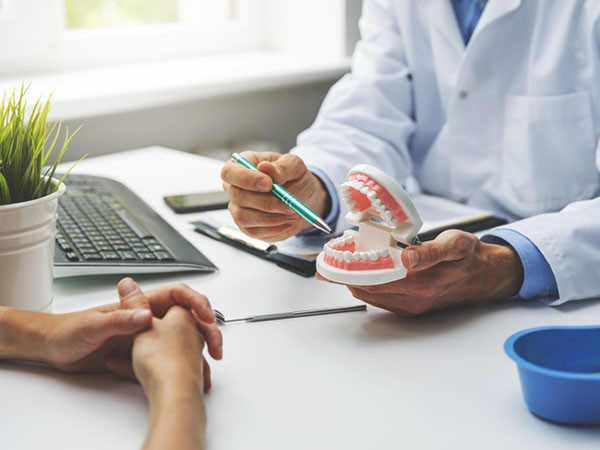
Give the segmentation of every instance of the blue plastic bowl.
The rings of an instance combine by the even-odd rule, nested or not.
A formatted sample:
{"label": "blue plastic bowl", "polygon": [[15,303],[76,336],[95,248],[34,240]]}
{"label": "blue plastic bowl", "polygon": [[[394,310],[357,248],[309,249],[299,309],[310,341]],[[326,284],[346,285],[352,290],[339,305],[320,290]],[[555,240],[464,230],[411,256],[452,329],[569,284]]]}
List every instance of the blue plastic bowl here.
{"label": "blue plastic bowl", "polygon": [[555,422],[587,425],[600,424],[600,326],[587,326],[585,327],[541,327],[521,331],[508,338],[504,345],[505,351],[517,364],[524,400],[532,413]]}

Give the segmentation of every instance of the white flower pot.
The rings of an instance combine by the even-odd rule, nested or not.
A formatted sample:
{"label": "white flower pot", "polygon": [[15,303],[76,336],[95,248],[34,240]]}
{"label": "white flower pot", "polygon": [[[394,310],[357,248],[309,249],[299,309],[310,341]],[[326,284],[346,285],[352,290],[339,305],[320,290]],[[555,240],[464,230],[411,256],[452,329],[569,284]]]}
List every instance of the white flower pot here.
{"label": "white flower pot", "polygon": [[23,309],[42,311],[49,311],[52,305],[53,265],[58,198],[66,191],[65,185],[61,184],[56,192],[39,199],[13,204],[0,206],[0,305]]}

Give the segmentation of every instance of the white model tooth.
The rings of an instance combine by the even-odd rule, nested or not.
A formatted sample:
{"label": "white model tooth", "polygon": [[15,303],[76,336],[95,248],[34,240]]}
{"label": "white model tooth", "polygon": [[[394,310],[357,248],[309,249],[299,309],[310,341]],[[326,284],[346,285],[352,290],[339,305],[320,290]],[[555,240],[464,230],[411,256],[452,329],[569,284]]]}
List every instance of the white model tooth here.
{"label": "white model tooth", "polygon": [[343,260],[343,256],[341,251],[334,251],[334,255],[333,255],[338,261],[342,261]]}
{"label": "white model tooth", "polygon": [[349,251],[344,251],[343,254],[344,258],[346,262],[351,262],[352,260],[352,253]]}
{"label": "white model tooth", "polygon": [[379,208],[381,205],[381,200],[379,199],[377,199],[372,202],[372,204],[376,207],[374,208]]}
{"label": "white model tooth", "polygon": [[397,218],[393,217],[395,218],[392,218],[391,222],[392,226],[396,227],[398,222]]}
{"label": "white model tooth", "polygon": [[368,256],[367,252],[359,252],[360,258],[364,261],[366,261],[368,257]]}
{"label": "white model tooth", "polygon": [[389,254],[389,252],[387,248],[384,248],[379,250],[379,255],[382,257],[387,257]]}
{"label": "white model tooth", "polygon": [[369,191],[370,191],[368,187],[365,186],[361,188],[360,191],[362,194],[367,195]]}
{"label": "white model tooth", "polygon": [[369,190],[367,194],[366,193],[368,199],[372,201],[375,199],[376,199],[376,192],[371,190]]}
{"label": "white model tooth", "polygon": [[377,251],[374,250],[370,250],[366,253],[368,253],[368,256],[371,261],[376,261],[379,259],[379,255]]}
{"label": "white model tooth", "polygon": [[354,181],[352,185],[353,188],[359,191],[364,187],[364,183],[359,181]]}
{"label": "white model tooth", "polygon": [[354,252],[352,255],[352,260],[354,261],[358,261],[360,258],[359,252]]}
{"label": "white model tooth", "polygon": [[383,217],[384,212],[385,214],[386,209],[384,205],[381,205],[377,207],[377,209]]}
{"label": "white model tooth", "polygon": [[383,216],[386,221],[390,221],[392,217],[392,212],[389,210],[388,210],[383,213]]}

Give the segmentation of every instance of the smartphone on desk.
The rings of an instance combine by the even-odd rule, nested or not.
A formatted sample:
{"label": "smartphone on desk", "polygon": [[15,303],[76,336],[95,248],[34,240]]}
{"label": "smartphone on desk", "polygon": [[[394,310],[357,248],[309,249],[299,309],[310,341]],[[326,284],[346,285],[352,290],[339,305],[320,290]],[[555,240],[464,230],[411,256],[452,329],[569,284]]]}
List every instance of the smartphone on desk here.
{"label": "smartphone on desk", "polygon": [[187,194],[166,196],[164,198],[165,203],[175,212],[179,214],[215,210],[228,208],[227,207],[229,200],[227,193],[223,191],[215,191],[211,192],[207,192]]}

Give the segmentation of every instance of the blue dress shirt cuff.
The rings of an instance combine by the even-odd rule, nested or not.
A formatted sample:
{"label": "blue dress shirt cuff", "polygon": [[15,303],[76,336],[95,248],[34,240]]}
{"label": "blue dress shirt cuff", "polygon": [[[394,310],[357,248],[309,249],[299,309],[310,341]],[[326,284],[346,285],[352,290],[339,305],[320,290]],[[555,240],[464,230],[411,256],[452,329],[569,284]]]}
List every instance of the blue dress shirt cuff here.
{"label": "blue dress shirt cuff", "polygon": [[535,244],[522,234],[514,230],[499,228],[486,233],[481,240],[484,242],[503,245],[509,244],[516,251],[520,258],[524,269],[524,279],[518,295],[524,299],[530,299],[542,297],[558,297],[558,290],[556,280],[551,268],[547,261]]}
{"label": "blue dress shirt cuff", "polygon": [[[308,168],[312,173],[318,177],[325,186],[331,201],[331,207],[328,215],[322,219],[334,230],[337,222],[340,211],[340,207],[336,189],[329,177],[320,169],[316,167],[309,166]],[[316,228],[312,228],[299,233],[299,236],[318,234],[326,234]]]}

